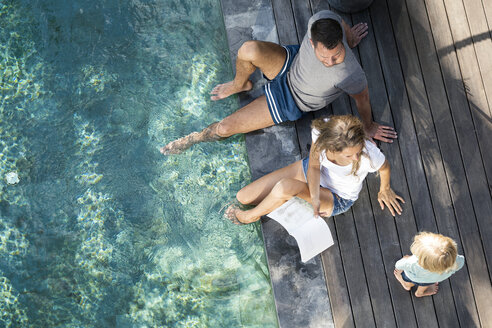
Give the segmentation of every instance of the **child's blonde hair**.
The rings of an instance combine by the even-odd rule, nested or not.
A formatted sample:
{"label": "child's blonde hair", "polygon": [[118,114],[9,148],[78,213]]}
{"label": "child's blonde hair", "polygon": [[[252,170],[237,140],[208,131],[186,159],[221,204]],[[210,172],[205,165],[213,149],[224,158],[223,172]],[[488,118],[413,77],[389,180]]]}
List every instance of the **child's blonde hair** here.
{"label": "child's blonde hair", "polygon": [[415,237],[409,251],[418,258],[418,264],[426,270],[437,273],[442,273],[456,268],[457,244],[453,239],[442,235],[429,232],[420,232]]}

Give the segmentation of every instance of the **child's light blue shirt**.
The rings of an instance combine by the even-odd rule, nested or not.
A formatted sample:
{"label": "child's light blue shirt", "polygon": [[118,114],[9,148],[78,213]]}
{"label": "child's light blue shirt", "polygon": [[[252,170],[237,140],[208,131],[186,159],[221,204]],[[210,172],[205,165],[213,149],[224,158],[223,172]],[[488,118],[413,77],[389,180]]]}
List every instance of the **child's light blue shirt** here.
{"label": "child's light blue shirt", "polygon": [[418,283],[431,283],[440,282],[448,278],[457,271],[463,267],[464,263],[464,256],[460,255],[457,255],[456,262],[457,268],[453,270],[439,274],[423,269],[418,263],[418,258],[414,255],[407,258],[403,258],[396,262],[395,267],[396,269],[404,271],[406,276],[411,280]]}

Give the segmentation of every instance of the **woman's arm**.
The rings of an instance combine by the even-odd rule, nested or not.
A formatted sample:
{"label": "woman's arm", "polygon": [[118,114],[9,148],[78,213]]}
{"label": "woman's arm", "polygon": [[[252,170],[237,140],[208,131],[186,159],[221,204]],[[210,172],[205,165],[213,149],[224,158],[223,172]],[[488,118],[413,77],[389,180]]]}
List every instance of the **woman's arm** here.
{"label": "woman's arm", "polygon": [[319,199],[320,191],[320,168],[319,153],[314,150],[314,144],[311,148],[310,153],[309,163],[307,173],[307,181],[315,217],[322,215],[327,215],[324,212],[320,213],[320,197]]}
{"label": "woman's arm", "polygon": [[380,190],[378,194],[378,201],[380,205],[382,210],[384,210],[385,204],[393,216],[395,216],[395,212],[400,215],[402,211],[402,208],[398,200],[405,204],[404,199],[396,194],[390,187],[390,179],[391,171],[389,163],[386,159],[385,161],[379,170],[380,178]]}

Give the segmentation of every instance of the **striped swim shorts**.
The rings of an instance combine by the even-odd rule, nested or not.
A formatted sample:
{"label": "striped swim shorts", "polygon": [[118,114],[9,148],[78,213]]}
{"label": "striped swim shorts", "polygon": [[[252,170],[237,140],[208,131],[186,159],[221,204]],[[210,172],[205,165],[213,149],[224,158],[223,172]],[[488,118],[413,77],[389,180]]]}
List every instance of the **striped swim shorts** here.
{"label": "striped swim shorts", "polygon": [[304,112],[299,109],[295,102],[287,82],[287,73],[289,70],[293,60],[299,50],[300,45],[290,45],[288,46],[283,46],[287,53],[286,60],[281,70],[273,80],[268,80],[267,84],[263,87],[267,100],[269,110],[274,123],[277,124],[288,121],[295,121],[303,116]]}

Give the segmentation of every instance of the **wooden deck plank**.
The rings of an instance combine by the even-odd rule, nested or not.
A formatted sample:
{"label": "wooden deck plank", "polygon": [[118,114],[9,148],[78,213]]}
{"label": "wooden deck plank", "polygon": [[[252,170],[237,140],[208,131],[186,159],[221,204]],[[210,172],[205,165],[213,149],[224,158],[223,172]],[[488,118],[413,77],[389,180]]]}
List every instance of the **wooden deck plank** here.
{"label": "wooden deck plank", "polygon": [[[452,237],[460,244],[461,237],[454,224],[446,222],[446,218],[465,216],[473,211],[470,196],[462,193],[462,186],[467,183],[463,165],[458,151],[459,147],[448,102],[445,88],[440,69],[440,65],[435,47],[427,11],[423,0],[413,1],[407,1],[418,57],[421,67],[423,81],[427,90],[429,106],[434,120],[434,125],[442,155],[444,170],[438,167],[431,171],[429,175],[438,180],[434,185],[431,181],[430,186],[443,186],[442,181],[448,180],[449,192],[452,200],[447,199],[446,190],[432,189],[432,196],[439,228],[441,232]],[[467,268],[464,269],[451,279],[458,318],[462,327],[480,326]],[[422,85],[418,79],[411,87]],[[442,178],[442,171],[446,173],[447,179]],[[454,209],[455,214],[449,213],[449,209]],[[418,103],[417,106],[424,106],[426,102],[422,104]],[[426,96],[422,95],[420,99],[424,100]],[[416,103],[419,97],[416,93]],[[418,94],[424,93],[421,90]]]}
{"label": "wooden deck plank", "polygon": [[[356,247],[358,244],[358,237],[354,222],[354,216],[351,211],[334,218],[337,233],[340,237],[339,242],[348,290],[349,290],[350,304],[353,316],[356,326],[363,327],[370,327],[375,326],[376,322],[374,318],[372,296],[369,295],[369,286],[367,286],[367,281],[363,258],[361,251],[361,247]],[[332,105],[334,115],[340,115],[352,113],[350,103],[348,96],[342,96],[336,100]],[[314,12],[330,8],[320,7],[321,3],[310,3]],[[392,314],[390,313],[389,322],[394,321]],[[377,281],[381,283],[381,275]],[[388,297],[385,301],[391,301]],[[387,322],[383,324],[387,327]]]}
{"label": "wooden deck plank", "polygon": [[[342,246],[338,236],[337,227],[334,216],[326,219],[328,223],[334,239],[334,245],[321,254],[322,261],[325,272],[325,279],[327,284],[335,325],[335,327],[355,327],[353,307],[349,293],[349,289],[345,271],[344,269],[341,251]],[[330,104],[328,107],[313,113],[314,118],[329,116],[334,114],[332,106]],[[345,237],[342,233],[339,238]]]}
{"label": "wooden deck plank", "polygon": [[[411,116],[407,97],[401,74],[401,70],[388,12],[384,1],[375,1],[370,9],[378,53],[380,58],[384,81],[386,84],[385,89],[391,110],[391,119],[399,134],[399,138],[396,143],[389,145],[385,144],[381,146],[392,166],[392,184],[399,194],[403,196],[407,203],[401,216],[396,218],[397,233],[401,249],[406,249],[410,244],[417,230],[415,221],[422,222],[434,216],[420,158],[420,153]],[[413,300],[413,306],[418,324],[424,322],[430,326],[438,326],[431,300]],[[387,270],[392,268],[389,263],[394,264],[399,257],[391,259],[385,258]],[[398,191],[398,186],[402,189],[409,189]],[[361,54],[363,62],[365,57]]]}
{"label": "wooden deck plank", "polygon": [[[373,309],[378,325],[388,327],[395,326],[395,320],[399,320],[400,324],[416,325],[413,313],[407,309],[406,313],[400,309],[396,309],[396,315],[387,310],[392,308],[392,301],[386,280],[382,278],[387,276],[395,291],[399,286],[394,285],[395,281],[392,273],[394,262],[401,254],[399,247],[390,247],[396,244],[382,241],[383,251],[379,249],[378,239],[374,228],[374,234],[375,238],[372,244],[372,251],[369,255],[366,251],[369,260],[379,256],[379,265],[371,266],[371,260],[365,270],[367,270],[366,276],[371,280],[369,288],[372,288],[371,297],[373,305]],[[329,9],[325,2],[313,0],[311,3],[314,11]],[[410,298],[406,295],[402,293],[397,295],[395,298],[404,304],[406,299],[406,305],[411,308]],[[369,215],[373,215],[367,207],[364,211],[359,211],[358,216],[359,222]],[[369,48],[374,51],[366,51],[365,55],[377,58],[377,52],[375,46]],[[389,274],[385,274],[385,268],[381,259],[382,252],[388,260],[387,270]],[[362,193],[358,202],[363,202],[370,204],[367,194]],[[358,237],[366,241],[370,240],[370,236],[365,236],[366,231],[362,229],[364,232]],[[367,17],[359,17],[353,22],[368,21]],[[372,207],[379,214],[375,215],[380,217],[381,213],[379,207]],[[376,304],[377,295],[385,301]],[[371,99],[378,98],[378,94],[374,95],[371,90]],[[341,16],[350,24],[350,20],[346,15]],[[393,228],[393,237],[397,240],[396,232]],[[384,90],[384,86],[378,90],[380,91]],[[377,274],[371,276],[375,270]],[[372,42],[369,40],[362,43]],[[366,215],[362,216],[360,212]],[[371,89],[371,81],[369,83]]]}
{"label": "wooden deck plank", "polygon": [[[492,145],[492,79],[490,75],[492,71],[492,62],[489,57],[492,52],[492,42],[490,38],[484,13],[481,9],[481,1],[473,0],[467,0],[457,3],[445,1],[446,10],[449,15],[450,26],[456,49],[460,69],[467,88],[467,97],[475,128],[483,162],[483,167],[487,180],[481,181],[482,185],[478,187],[474,182],[471,190],[475,203],[480,203],[479,209],[475,206],[478,221],[489,266],[489,271],[492,271],[492,242],[484,237],[492,234],[492,227],[488,219],[481,216],[485,213],[491,213],[492,205],[490,198],[492,194],[492,153],[490,149]],[[488,187],[489,195],[484,196],[479,194]],[[489,37],[482,40],[482,36]],[[460,41],[465,39],[467,42]],[[483,200],[480,198],[488,198]]]}
{"label": "wooden deck plank", "polygon": [[328,286],[328,290],[335,327],[355,327],[350,301],[347,291],[347,286],[343,269],[343,265],[341,259],[339,244],[333,217],[326,219],[326,220],[331,231],[334,242],[334,245],[322,253],[321,256],[327,284]]}
{"label": "wooden deck plank", "polygon": [[352,209],[353,212],[364,264],[364,270],[366,275],[374,317],[377,327],[396,327],[396,323],[387,279],[394,280],[394,276],[386,276],[381,250],[376,229],[375,218],[372,213],[368,190],[366,185],[364,185],[358,200],[354,205]]}
{"label": "wooden deck plank", "polygon": [[[264,217],[261,223],[262,230],[280,328],[315,327],[332,327],[332,319],[327,289],[320,256],[315,258],[306,263],[301,263],[299,251],[294,239],[290,237],[284,228],[274,221]],[[294,122],[284,124],[246,134],[246,145],[252,178],[256,179],[274,170],[285,166],[301,158]],[[227,31],[232,61],[234,62],[238,47],[246,40],[255,39],[278,42],[271,4],[269,0],[257,0],[245,2],[239,2],[232,0],[222,0],[222,5]],[[243,106],[262,93],[259,80],[261,76],[258,71],[252,78],[255,83],[255,88],[251,92],[239,94],[240,101]]]}
{"label": "wooden deck plank", "polygon": [[[371,327],[375,326],[375,322],[367,282],[366,274],[364,268],[364,264],[358,239],[357,231],[354,222],[354,214],[350,211],[334,218],[335,224],[339,236],[339,241],[344,269],[355,323],[360,327]],[[349,97],[345,95],[335,100],[332,106],[334,115],[343,115],[352,113]]]}
{"label": "wooden deck plank", "polygon": [[[394,219],[386,212],[381,211],[376,198],[380,179],[370,175],[352,211],[327,221],[335,238],[335,245],[323,253],[321,258],[331,306],[336,327],[374,326],[383,327],[433,327],[488,327],[492,314],[486,313],[492,299],[489,258],[485,254],[492,240],[491,224],[486,227],[488,206],[492,201],[486,182],[492,167],[484,150],[491,142],[483,136],[490,132],[487,120],[478,121],[477,113],[476,98],[466,94],[463,87],[462,70],[471,68],[484,78],[473,81],[473,90],[482,90],[482,99],[490,102],[485,72],[489,63],[483,61],[484,23],[491,24],[486,3],[482,2],[482,13],[476,13],[480,0],[465,0],[460,5],[446,0],[399,0],[376,0],[368,10],[350,16],[341,15],[349,24],[364,21],[369,22],[369,35],[358,48],[369,85],[375,121],[396,125],[400,138],[395,145],[380,145],[392,166],[392,184],[395,190],[407,200],[403,215]],[[394,262],[407,252],[416,229],[438,231],[455,239],[466,258],[466,266],[450,279],[441,283],[439,293],[432,297],[417,299],[402,289],[393,275]],[[330,7],[325,0],[272,0],[280,44],[296,44],[302,40],[311,14]],[[289,124],[288,132],[297,142],[296,150],[289,149],[281,156],[300,158],[308,153],[307,146],[310,141],[310,123],[313,118],[333,112],[339,114],[355,111],[354,103],[346,96],[338,99],[330,108],[308,115],[294,124]],[[460,24],[468,18],[468,32],[450,28],[446,14],[463,16],[448,20]],[[458,53],[471,45],[474,50],[474,63],[464,63],[466,52]],[[249,140],[250,148],[257,147],[265,132],[259,132],[255,141]],[[483,162],[474,163],[479,143],[482,151]],[[254,176],[265,174],[260,167],[253,168]],[[467,34],[470,44],[456,39]],[[464,132],[473,130],[474,123],[477,128],[477,135]],[[260,159],[268,153],[252,155]],[[270,141],[262,141],[266,150]],[[481,197],[478,191],[487,190]]]}
{"label": "wooden deck plank", "polygon": [[[436,218],[436,221],[429,219],[424,221],[422,225],[418,227],[420,231],[437,231],[438,226],[441,233],[455,238],[459,237],[453,212],[451,198],[447,185],[442,183],[446,178],[433,121],[427,98],[426,92],[418,58],[405,2],[401,0],[387,1],[389,7],[403,73],[411,107],[414,122],[421,151],[425,173]],[[448,302],[453,296],[449,283],[441,283],[439,293],[433,299],[440,326],[449,327],[459,326],[459,323],[454,302]],[[473,298],[467,301],[473,302]]]}
{"label": "wooden deck plank", "polygon": [[[484,42],[474,42],[475,39],[479,39],[479,35],[474,38],[469,26],[478,33],[484,29],[484,24],[479,23],[484,20],[483,11],[466,13],[463,2],[445,0],[444,2],[448,16],[449,24],[455,47],[462,78],[466,87],[466,94],[473,121],[483,163],[475,163],[474,171],[486,171],[486,179],[474,182],[471,187],[471,192],[475,203],[479,202],[481,205],[475,209],[482,236],[486,236],[492,234],[492,227],[487,219],[483,219],[482,214],[491,213],[492,207],[491,193],[485,195],[481,193],[492,186],[492,154],[489,150],[492,145],[492,116],[487,99],[487,91],[489,95],[489,100],[492,101],[492,78],[484,74],[485,80],[481,80],[482,74],[492,73],[492,62],[489,57],[492,49],[492,43],[489,39]],[[484,246],[489,265],[489,270],[492,271],[492,241],[488,241],[484,238]],[[465,1],[470,9],[476,9],[476,6],[472,6],[472,1]],[[467,14],[471,17],[467,21]]]}
{"label": "wooden deck plank", "polygon": [[[363,301],[356,305],[359,311],[353,311],[355,319],[359,326],[365,326],[361,324],[363,317],[358,315],[362,312],[368,321],[368,325],[372,325],[374,322],[379,326],[390,327],[397,326],[392,312],[387,309],[392,309],[392,305],[388,287],[385,277],[384,268],[382,264],[382,257],[373,220],[372,212],[369,205],[363,210],[359,207],[355,206],[358,210],[353,212],[354,219],[358,222],[356,231],[352,231],[356,228],[352,225],[349,230],[346,224],[341,226],[351,234],[356,235],[358,239],[362,241],[360,245],[360,251],[362,255],[363,268],[365,275],[361,275],[357,273],[359,280],[364,280],[368,284],[367,288],[361,288]],[[353,113],[347,96],[342,96],[333,103],[334,114],[342,114]],[[314,13],[326,9],[330,9],[326,1],[322,1],[312,0],[311,6]],[[361,194],[356,204],[360,203],[369,204],[369,196],[366,192]],[[359,297],[353,287],[350,296],[352,306],[354,306],[354,301]],[[368,300],[364,299],[368,288],[370,296]],[[371,308],[374,319],[372,321],[369,312]],[[343,241],[346,234],[340,234]],[[351,272],[350,268],[346,268],[345,272]],[[347,279],[349,286],[352,279]],[[335,221],[343,223],[343,219]],[[342,17],[349,23],[347,17]]]}
{"label": "wooden deck plank", "polygon": [[[361,55],[362,66],[366,72],[369,86],[373,111],[373,115],[377,121],[386,123],[393,126],[392,119],[383,78],[377,53],[374,33],[370,33],[359,47],[359,51]],[[401,257],[400,241],[393,217],[387,212],[382,212],[374,197],[379,189],[379,179],[374,179],[374,177],[369,177],[368,182],[371,198],[371,204],[377,226],[378,235],[380,242],[386,276],[391,278],[393,274],[394,262]],[[395,279],[388,279],[391,298],[394,305],[394,312],[396,321],[398,325],[406,325],[410,327],[416,327],[417,325],[413,311],[409,311],[412,307],[411,299],[407,293],[403,293],[399,284]],[[393,183],[401,187],[395,189],[398,193],[408,200],[409,199],[404,176],[402,163],[397,144],[389,145],[385,143],[382,147],[388,160],[392,163],[393,168],[396,172],[392,177]],[[401,222],[400,227],[406,225],[413,220],[411,211],[405,211],[402,217],[399,218]],[[367,11],[354,15],[354,20],[368,22],[371,27],[371,21]]]}
{"label": "wooden deck plank", "polygon": [[[347,249],[351,249],[346,242],[339,245],[336,250],[333,246],[325,256],[331,259],[331,263],[338,263],[329,267],[331,272],[325,276],[328,286],[333,286],[332,290],[337,290],[337,293],[330,293],[330,298],[332,306],[332,312],[334,314],[334,321],[336,325],[350,326],[353,325],[353,312],[357,313],[359,319],[367,314],[367,311],[361,315],[357,311],[358,307],[350,303],[350,297],[346,290],[357,290],[361,288],[360,285],[354,288],[352,284],[348,284],[348,289],[344,288],[340,289],[340,284],[347,283],[346,276],[342,262],[341,253],[347,253]],[[292,22],[278,27],[278,30],[293,29],[293,22],[297,30],[297,41],[293,38],[280,40],[282,44],[295,44],[301,42],[307,30],[307,23],[312,14],[310,8],[308,1],[297,1],[290,4],[286,1],[274,0],[273,3],[275,12],[282,16],[290,16],[292,10],[294,18]],[[301,153],[308,155],[307,144],[311,142],[310,127],[310,123],[313,118],[313,114],[309,113],[303,119],[296,123],[301,150]],[[343,230],[343,222],[338,228]],[[354,272],[363,272],[363,270],[357,270]],[[336,229],[332,234],[337,235]],[[350,275],[348,280],[352,282]],[[281,14],[286,11],[288,14]],[[357,263],[352,261],[348,263]],[[349,255],[345,254],[345,256],[353,256]],[[360,282],[360,279],[355,280]]]}
{"label": "wooden deck plank", "polygon": [[353,217],[352,210],[334,217],[337,234],[340,236],[339,241],[339,245],[341,253],[342,263],[345,274],[350,299],[350,303],[354,320],[357,327],[375,327],[375,322],[373,317],[372,306],[370,299],[363,262]]}
{"label": "wooden deck plank", "polygon": [[492,38],[492,2],[488,0],[482,0],[482,3],[486,17],[489,33]]}
{"label": "wooden deck plank", "polygon": [[[473,122],[469,111],[464,110],[468,105],[456,54],[452,51],[442,51],[442,49],[448,49],[453,43],[446,16],[446,11],[442,1],[425,1],[433,37],[435,41],[442,73],[460,149],[465,171],[473,207],[472,211],[466,211],[457,217],[464,248],[467,258],[468,265],[476,302],[481,322],[492,322],[491,318],[492,312],[486,310],[492,308],[492,293],[488,271],[491,263],[488,270],[484,256],[484,252],[476,220],[470,220],[471,213],[475,212],[475,217],[480,216],[484,218],[490,217],[491,210],[483,210],[482,206],[488,208],[491,201],[489,190],[484,184],[486,178],[484,173],[480,155],[477,148],[478,142],[476,135],[469,132],[474,131]],[[455,208],[468,204],[468,196],[465,189],[466,183],[458,187],[454,194],[456,198],[452,200]],[[491,236],[490,232],[484,237],[489,240],[486,236]]]}
{"label": "wooden deck plank", "polygon": [[291,3],[292,9],[294,14],[296,27],[299,41],[300,44],[304,37],[307,32],[308,26],[308,22],[312,14],[311,8],[309,0],[292,0]]}
{"label": "wooden deck plank", "polygon": [[301,39],[298,38],[293,11],[289,0],[272,0],[272,5],[279,38],[280,45],[299,44]]}
{"label": "wooden deck plank", "polygon": [[[293,8],[290,0],[272,0],[272,4],[279,36],[279,41],[281,45],[289,45],[300,44],[304,34],[300,34],[297,27],[301,25],[295,18]],[[297,136],[301,151],[301,158],[307,157],[308,153],[306,145],[311,143],[310,124],[313,116],[310,112],[301,119],[295,122]],[[307,20],[306,25],[303,30],[307,30]],[[303,16],[298,14],[297,16]]]}
{"label": "wooden deck plank", "polygon": [[471,37],[476,54],[480,76],[482,81],[489,108],[489,118],[492,118],[491,111],[492,113],[492,78],[490,78],[492,73],[492,62],[489,56],[492,51],[492,43],[489,28],[487,23],[487,19],[484,12],[481,0],[463,0],[463,3],[466,14],[467,20],[470,30]]}

